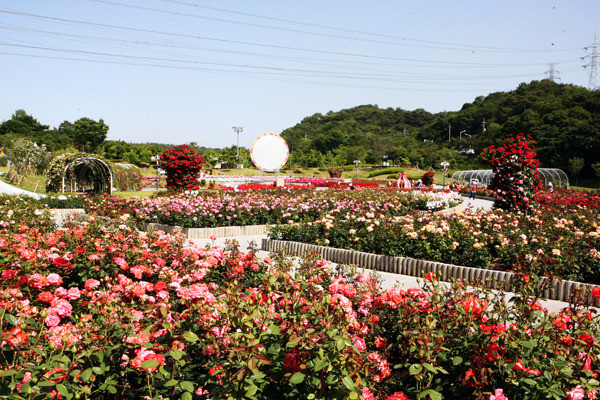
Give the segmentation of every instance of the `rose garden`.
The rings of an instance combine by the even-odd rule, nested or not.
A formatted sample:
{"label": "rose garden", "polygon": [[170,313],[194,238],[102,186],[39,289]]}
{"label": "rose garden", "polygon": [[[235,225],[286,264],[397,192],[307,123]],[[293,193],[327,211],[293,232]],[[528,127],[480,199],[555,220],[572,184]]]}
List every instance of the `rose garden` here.
{"label": "rose garden", "polygon": [[[200,156],[179,147],[161,158],[168,175],[169,195],[148,199],[105,196],[85,199],[85,215],[58,227],[51,218],[48,199],[37,200],[6,196],[0,197],[0,337],[0,398],[21,399],[363,399],[367,400],[466,399],[504,400],[529,399],[600,399],[599,319],[593,306],[600,297],[600,259],[600,195],[573,191],[541,192],[533,142],[520,134],[500,147],[487,149],[483,155],[496,174],[493,184],[495,203],[494,211],[450,210],[462,201],[459,195],[446,191],[359,187],[354,191],[332,188],[327,190],[249,187],[247,191],[186,194],[184,189],[197,189]],[[272,238],[392,256],[402,256],[479,268],[515,272],[515,296],[509,299],[504,292],[459,281],[445,283],[435,274],[425,274],[420,288],[381,290],[378,274],[348,265],[333,265],[310,253],[294,259],[280,251],[259,258],[256,249],[242,249],[233,242],[227,248],[194,246],[181,234],[138,230],[146,222],[193,228],[269,224]],[[547,279],[570,280],[592,285],[590,290],[575,288],[559,313],[548,312],[540,303]],[[425,211],[426,204],[435,201],[449,212]]]}

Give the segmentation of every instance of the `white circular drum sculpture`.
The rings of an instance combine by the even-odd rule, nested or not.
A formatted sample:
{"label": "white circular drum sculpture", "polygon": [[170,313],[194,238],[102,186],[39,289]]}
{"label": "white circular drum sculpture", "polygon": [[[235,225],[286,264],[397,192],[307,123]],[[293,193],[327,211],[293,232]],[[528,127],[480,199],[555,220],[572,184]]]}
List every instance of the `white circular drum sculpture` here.
{"label": "white circular drum sculpture", "polygon": [[272,133],[268,133],[260,136],[255,140],[251,148],[251,157],[253,162],[261,171],[272,172],[280,170],[286,164],[289,154],[288,145],[284,139],[278,135]]}

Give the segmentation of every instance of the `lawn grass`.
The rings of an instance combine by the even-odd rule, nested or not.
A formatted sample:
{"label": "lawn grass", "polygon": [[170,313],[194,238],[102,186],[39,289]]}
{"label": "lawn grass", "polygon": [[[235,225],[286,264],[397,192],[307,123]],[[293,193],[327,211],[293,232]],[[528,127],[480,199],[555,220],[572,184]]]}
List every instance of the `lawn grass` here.
{"label": "lawn grass", "polygon": [[[0,179],[6,183],[24,190],[41,194],[46,194],[46,177],[39,175],[34,175],[20,176],[12,180],[8,180],[6,174],[3,174]],[[0,171],[5,173],[8,171]]]}

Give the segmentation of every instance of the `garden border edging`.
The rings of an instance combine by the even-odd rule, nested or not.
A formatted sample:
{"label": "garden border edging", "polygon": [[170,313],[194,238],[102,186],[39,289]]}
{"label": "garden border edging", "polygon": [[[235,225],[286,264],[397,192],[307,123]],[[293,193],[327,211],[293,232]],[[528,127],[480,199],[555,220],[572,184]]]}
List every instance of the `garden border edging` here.
{"label": "garden border edging", "polygon": [[[491,283],[491,288],[504,291],[511,291],[512,282],[516,277],[516,273],[461,266],[405,257],[397,257],[367,253],[350,250],[333,248],[297,242],[271,239],[262,239],[261,250],[272,251],[283,249],[287,252],[297,255],[309,251],[317,252],[326,260],[337,263],[342,262],[356,265],[361,268],[422,278],[427,272],[432,272],[438,276],[441,281],[448,281],[452,279],[461,280],[467,283],[473,283],[477,281]],[[592,288],[600,286],[589,284],[564,280],[560,281],[553,279],[542,295],[547,299],[568,302],[572,289],[579,287],[585,290],[587,294],[587,305],[600,306],[600,300],[596,301],[590,295]]]}
{"label": "garden border edging", "polygon": [[176,230],[181,232],[189,239],[207,239],[212,236],[223,237],[266,235],[269,225],[258,225],[236,226],[213,227],[203,228],[187,228],[176,226],[167,225],[155,223],[142,223],[139,229],[146,231],[157,230],[161,230],[167,233],[172,234]]}

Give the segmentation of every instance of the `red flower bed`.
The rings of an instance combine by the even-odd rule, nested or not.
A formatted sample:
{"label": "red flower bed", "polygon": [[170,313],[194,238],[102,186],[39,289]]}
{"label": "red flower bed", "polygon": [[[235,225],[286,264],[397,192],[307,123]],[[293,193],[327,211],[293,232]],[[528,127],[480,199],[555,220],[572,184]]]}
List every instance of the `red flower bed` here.
{"label": "red flower bed", "polygon": [[315,187],[311,185],[286,185],[277,187],[273,184],[242,184],[236,188],[241,191],[252,190],[261,190],[284,189],[310,189]]}
{"label": "red flower bed", "polygon": [[563,190],[559,189],[553,192],[537,192],[534,200],[544,207],[552,208],[571,209],[575,207],[584,207],[596,209],[600,208],[600,194],[592,192],[569,190]]}

